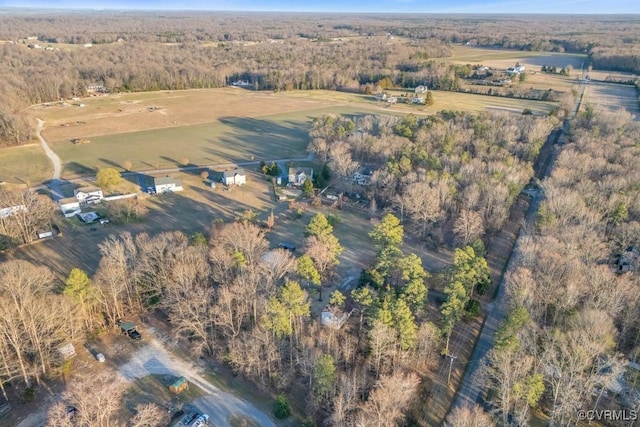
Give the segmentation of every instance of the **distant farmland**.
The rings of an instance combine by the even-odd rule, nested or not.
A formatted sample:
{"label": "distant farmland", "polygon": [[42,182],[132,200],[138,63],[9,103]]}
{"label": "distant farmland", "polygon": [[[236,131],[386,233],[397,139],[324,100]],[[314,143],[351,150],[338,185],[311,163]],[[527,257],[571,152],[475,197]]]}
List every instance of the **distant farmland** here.
{"label": "distant farmland", "polygon": [[[554,103],[449,92],[434,92],[435,104],[429,107],[401,104],[390,106],[385,103],[376,102],[373,96],[330,91],[258,92],[240,89],[226,88],[221,89],[133,93],[87,98],[70,103],[55,103],[30,107],[29,113],[46,121],[44,136],[63,161],[63,178],[71,178],[95,173],[96,168],[113,167],[124,170],[124,165],[130,162],[132,170],[146,170],[174,168],[183,164],[186,159],[189,164],[197,166],[255,160],[305,157],[308,143],[308,132],[312,119],[327,114],[405,114],[428,115],[441,110],[482,111],[498,110],[519,113],[528,108],[536,114],[546,114],[554,107]],[[73,139],[86,139],[89,143],[73,144]]]}

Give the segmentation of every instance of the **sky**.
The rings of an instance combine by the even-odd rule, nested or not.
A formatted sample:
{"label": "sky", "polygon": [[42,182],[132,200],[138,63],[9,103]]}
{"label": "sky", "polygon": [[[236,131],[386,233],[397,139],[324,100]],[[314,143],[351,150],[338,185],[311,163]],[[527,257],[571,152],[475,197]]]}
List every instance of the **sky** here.
{"label": "sky", "polygon": [[557,14],[640,14],[640,0],[484,0],[310,0],[176,0],[0,0],[0,7],[13,7],[81,9],[178,10],[249,11],[336,12],[372,13],[532,13]]}

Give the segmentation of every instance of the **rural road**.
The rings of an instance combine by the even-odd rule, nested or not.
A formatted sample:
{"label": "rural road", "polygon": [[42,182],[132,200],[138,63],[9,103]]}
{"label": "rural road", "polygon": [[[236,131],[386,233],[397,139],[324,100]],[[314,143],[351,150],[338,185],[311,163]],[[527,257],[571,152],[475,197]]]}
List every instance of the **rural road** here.
{"label": "rural road", "polygon": [[206,395],[196,399],[189,404],[196,407],[200,411],[209,415],[211,424],[217,427],[232,427],[229,418],[244,419],[262,427],[277,427],[269,415],[254,406],[248,402],[230,393],[221,390],[209,382],[203,375],[205,368],[196,366],[189,362],[169,353],[165,347],[166,343],[162,343],[148,332],[145,338],[146,344],[135,352],[129,361],[120,366],[118,370],[125,380],[131,382],[151,374],[162,375],[170,375],[175,377],[184,376],[190,384],[199,387]]}
{"label": "rural road", "polygon": [[56,201],[63,197],[60,187],[61,163],[59,156],[51,149],[41,133],[44,127],[44,121],[38,118],[37,119],[36,136],[37,136],[45,153],[52,163],[54,169],[52,178],[49,186],[53,194],[54,201]]}
{"label": "rural road", "polygon": [[[478,372],[484,358],[494,345],[496,332],[508,314],[508,306],[505,296],[505,279],[508,273],[516,267],[517,257],[510,256],[507,266],[503,275],[494,301],[486,306],[487,316],[484,321],[481,333],[469,361],[469,365],[464,375],[463,381],[457,392],[452,408],[470,407],[477,404],[483,407],[485,403],[481,395],[485,385],[479,381]],[[549,138],[553,138],[554,150],[551,158],[542,174],[541,181],[550,176],[556,159],[560,152],[558,142],[564,138],[564,134],[568,131],[570,118],[572,118],[579,112],[580,106],[585,89],[583,85],[580,96],[576,98],[575,110],[570,113],[570,117],[564,122],[561,130],[550,134]],[[521,228],[517,237],[512,251],[512,255],[518,251],[518,247],[522,236],[528,234],[534,223],[537,212],[544,195],[543,188],[539,188],[529,193],[533,198],[526,216],[525,223]]]}

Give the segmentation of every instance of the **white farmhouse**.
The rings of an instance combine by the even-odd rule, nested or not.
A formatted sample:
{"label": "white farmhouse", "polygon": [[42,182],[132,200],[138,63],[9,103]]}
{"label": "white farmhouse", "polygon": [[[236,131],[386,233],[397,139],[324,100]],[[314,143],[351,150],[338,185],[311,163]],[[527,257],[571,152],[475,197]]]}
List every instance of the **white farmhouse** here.
{"label": "white farmhouse", "polygon": [[307,178],[313,180],[313,169],[305,167],[300,167],[296,168],[289,168],[288,179],[289,183],[295,185],[303,185]]}
{"label": "white farmhouse", "polygon": [[224,171],[222,175],[222,181],[226,186],[235,185],[242,185],[246,184],[246,175],[243,169],[233,169],[235,170]]}
{"label": "white farmhouse", "polygon": [[94,204],[99,203],[104,198],[103,193],[101,189],[97,187],[83,187],[74,190],[74,194],[78,202],[89,204]]}
{"label": "white farmhouse", "polygon": [[179,179],[175,179],[169,176],[163,177],[154,177],[154,183],[155,191],[157,194],[170,192],[183,191],[182,183]]}

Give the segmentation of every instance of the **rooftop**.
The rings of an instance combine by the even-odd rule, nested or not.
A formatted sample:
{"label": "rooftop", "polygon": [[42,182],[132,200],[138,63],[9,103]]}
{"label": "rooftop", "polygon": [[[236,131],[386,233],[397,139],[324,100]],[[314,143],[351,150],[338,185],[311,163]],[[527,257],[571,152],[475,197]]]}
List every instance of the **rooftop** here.
{"label": "rooftop", "polygon": [[76,194],[80,192],[86,193],[90,193],[97,192],[101,191],[101,188],[97,187],[92,187],[88,186],[86,187],[82,187],[74,190],[74,194]]}
{"label": "rooftop", "polygon": [[237,174],[238,175],[245,175],[245,173],[244,169],[240,168],[236,168],[236,169],[224,171],[223,174],[223,178],[232,177]]}
{"label": "rooftop", "polygon": [[181,185],[181,181],[170,176],[165,176],[163,177],[154,177],[154,183],[156,186],[159,185],[176,184],[174,185],[179,186]]}

